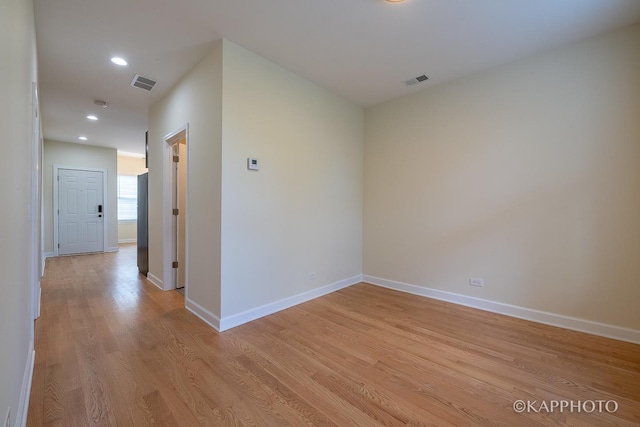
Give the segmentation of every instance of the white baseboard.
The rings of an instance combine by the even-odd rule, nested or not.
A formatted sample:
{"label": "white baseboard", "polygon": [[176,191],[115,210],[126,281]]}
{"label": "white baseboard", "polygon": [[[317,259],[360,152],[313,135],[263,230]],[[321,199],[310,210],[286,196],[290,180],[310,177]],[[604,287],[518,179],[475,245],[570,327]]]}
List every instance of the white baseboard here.
{"label": "white baseboard", "polygon": [[221,332],[243,324],[308,301],[336,291],[361,282],[362,276],[358,275],[319,288],[299,294],[234,315],[224,318],[220,318],[195,302],[189,299],[185,299],[185,307],[195,315],[219,332]]}
{"label": "white baseboard", "polygon": [[240,325],[294,306],[325,295],[350,286],[362,282],[362,276],[358,275],[319,288],[308,291],[277,301],[227,317],[220,319],[220,325],[219,330],[224,331]]}
{"label": "white baseboard", "polygon": [[34,319],[38,319],[40,317],[41,309],[41,301],[42,289],[40,285],[40,281],[39,280],[38,287],[37,307],[36,312],[36,318]]}
{"label": "white baseboard", "polygon": [[119,244],[126,243],[137,243],[137,239],[135,238],[131,239],[119,239],[118,242]]}
{"label": "white baseboard", "polygon": [[161,290],[164,290],[163,283],[163,281],[153,274],[149,272],[147,274],[147,280],[157,287]]}
{"label": "white baseboard", "polygon": [[557,314],[473,297],[400,282],[364,275],[363,280],[364,282],[394,290],[449,302],[465,306],[549,325],[633,343],[640,344],[640,331],[636,330]]}
{"label": "white baseboard", "polygon": [[54,256],[53,253],[54,252],[45,252],[44,254],[43,252],[42,263],[40,273],[41,273],[41,277],[40,278],[44,277],[44,273],[46,268],[46,260],[49,258]]}
{"label": "white baseboard", "polygon": [[185,299],[185,308],[191,312],[198,317],[217,331],[220,332],[220,324],[221,322],[219,317],[209,311],[198,304],[189,299]]}
{"label": "white baseboard", "polygon": [[104,252],[118,252],[119,250],[120,249],[116,246],[117,247],[108,247],[106,251]]}
{"label": "white baseboard", "polygon": [[27,362],[25,368],[18,407],[16,412],[16,421],[14,425],[23,427],[26,426],[29,401],[32,382],[35,359],[34,342],[31,341],[27,357]]}

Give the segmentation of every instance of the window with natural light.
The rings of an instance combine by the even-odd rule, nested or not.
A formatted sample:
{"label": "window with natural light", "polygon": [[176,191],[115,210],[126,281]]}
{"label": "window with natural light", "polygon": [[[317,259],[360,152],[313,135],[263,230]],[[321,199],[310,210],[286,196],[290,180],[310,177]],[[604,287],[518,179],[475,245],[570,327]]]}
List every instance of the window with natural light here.
{"label": "window with natural light", "polygon": [[118,221],[133,221],[137,220],[137,176],[133,175],[118,175],[117,195],[118,201]]}

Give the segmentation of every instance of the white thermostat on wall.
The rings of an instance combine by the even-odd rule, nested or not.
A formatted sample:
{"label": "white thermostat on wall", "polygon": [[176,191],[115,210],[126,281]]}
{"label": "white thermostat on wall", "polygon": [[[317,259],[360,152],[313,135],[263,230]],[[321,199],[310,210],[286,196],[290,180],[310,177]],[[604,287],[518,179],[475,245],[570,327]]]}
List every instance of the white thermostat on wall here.
{"label": "white thermostat on wall", "polygon": [[249,170],[259,170],[259,163],[258,159],[254,158],[248,158],[247,161],[247,166]]}

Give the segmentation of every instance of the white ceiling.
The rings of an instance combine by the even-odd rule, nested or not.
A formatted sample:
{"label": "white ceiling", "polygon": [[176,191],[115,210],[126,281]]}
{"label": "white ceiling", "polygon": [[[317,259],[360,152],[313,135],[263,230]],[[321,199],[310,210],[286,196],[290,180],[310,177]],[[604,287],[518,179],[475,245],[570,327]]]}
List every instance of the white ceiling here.
{"label": "white ceiling", "polygon": [[[393,4],[379,0],[34,0],[39,61],[41,108],[45,138],[78,143],[78,136],[87,135],[89,144],[118,148],[126,152],[143,153],[147,108],[163,96],[220,38],[228,39],[359,105],[366,107],[525,56],[620,27],[640,22],[640,0],[407,0],[403,3]],[[158,84],[151,93],[128,86],[135,73],[157,80]],[[432,78],[427,82],[408,89],[403,81],[425,73]],[[109,58],[117,55],[127,58],[130,65],[121,69],[110,63]],[[93,99],[106,100],[110,106],[105,109],[94,106]],[[92,113],[100,117],[99,122],[90,122],[85,116]]]}

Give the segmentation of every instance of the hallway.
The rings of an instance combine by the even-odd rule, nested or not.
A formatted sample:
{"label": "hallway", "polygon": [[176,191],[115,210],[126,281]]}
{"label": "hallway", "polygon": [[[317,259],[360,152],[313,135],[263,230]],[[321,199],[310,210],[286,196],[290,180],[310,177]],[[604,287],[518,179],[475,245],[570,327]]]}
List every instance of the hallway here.
{"label": "hallway", "polygon": [[[49,259],[42,285],[42,315],[36,322],[36,358],[28,421],[29,427],[52,424],[68,426],[107,425],[145,425],[122,420],[139,420],[153,417],[160,423],[165,415],[162,411],[165,404],[152,381],[145,374],[153,350],[164,336],[173,315],[180,311],[184,316],[184,298],[176,292],[164,292],[147,282],[137,273],[135,244],[120,245],[120,252],[55,258]],[[132,414],[127,414],[129,404],[133,405]],[[126,357],[139,352],[140,358]]]}
{"label": "hallway", "polygon": [[[27,426],[221,426],[225,425],[270,426],[329,425],[333,426],[422,425],[454,426],[477,425],[634,425],[640,421],[640,346],[574,332],[361,284],[343,290],[219,334],[185,309],[183,297],[176,292],[162,292],[136,273],[135,245],[124,245],[120,252],[49,259],[43,284],[42,314],[36,323],[36,359]],[[511,406],[519,399],[615,400],[619,406],[617,413],[516,413]]]}

